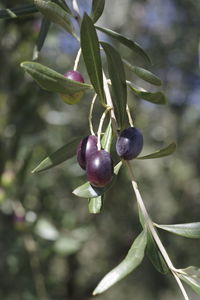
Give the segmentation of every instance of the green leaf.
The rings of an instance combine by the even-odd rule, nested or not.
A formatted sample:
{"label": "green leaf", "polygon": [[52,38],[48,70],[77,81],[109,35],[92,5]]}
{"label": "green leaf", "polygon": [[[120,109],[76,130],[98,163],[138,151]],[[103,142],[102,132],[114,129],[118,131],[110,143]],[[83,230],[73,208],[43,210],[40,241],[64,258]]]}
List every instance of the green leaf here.
{"label": "green leaf", "polygon": [[175,152],[176,148],[176,144],[174,142],[168,145],[168,146],[161,149],[148,155],[137,157],[137,159],[153,159],[162,157],[170,155]]}
{"label": "green leaf", "polygon": [[147,234],[146,230],[143,230],[133,243],[124,260],[116,267],[107,274],[100,282],[96,288],[93,293],[93,295],[101,294],[102,293],[122,279],[130,273],[139,266],[143,259],[146,246],[147,242]]}
{"label": "green leaf", "polygon": [[158,86],[162,85],[162,81],[159,78],[149,71],[143,68],[131,65],[127,60],[123,59],[124,64],[134,73],[140,78],[147,82],[152,84]]}
{"label": "green leaf", "polygon": [[162,255],[159,250],[150,232],[148,232],[148,236],[147,249],[146,248],[147,255],[150,260],[154,266],[157,270],[159,272],[163,274],[167,274],[169,271],[168,267],[163,258]]}
{"label": "green leaf", "polygon": [[196,222],[192,223],[185,223],[181,224],[163,225],[157,224],[155,225],[159,228],[175,234],[181,236],[189,238],[200,238],[200,222]]}
{"label": "green leaf", "polygon": [[[183,269],[179,269],[180,273],[177,274],[179,278],[189,285],[194,291],[196,294],[200,296],[200,269],[194,266],[190,266],[190,267]],[[181,274],[181,272],[183,272],[186,274]]]}
{"label": "green leaf", "polygon": [[142,90],[144,89],[140,90],[135,88],[130,84],[128,84],[129,87],[134,93],[135,94],[141,98],[149,102],[156,104],[166,104],[166,99],[164,93],[159,91],[160,92],[149,92]]}
{"label": "green leaf", "polygon": [[89,213],[96,214],[100,213],[101,210],[103,205],[103,195],[95,198],[92,198],[88,199],[88,205]]}
{"label": "green leaf", "polygon": [[93,0],[92,5],[91,15],[90,16],[94,23],[100,18],[103,12],[105,4],[105,0]]}
{"label": "green leaf", "polygon": [[106,130],[101,141],[101,143],[102,147],[105,151],[110,152],[111,145],[112,141],[112,127],[111,120],[110,120]]}
{"label": "green leaf", "polygon": [[36,43],[36,48],[35,46],[34,52],[33,59],[37,59],[40,51],[41,51],[42,48],[48,33],[50,26],[51,22],[44,17],[42,20],[42,22],[40,30]]}
{"label": "green leaf", "polygon": [[82,21],[81,28],[81,46],[83,57],[87,70],[89,76],[92,84],[96,92],[99,97],[102,104],[106,103],[105,102],[103,83],[102,66],[100,52],[99,43],[96,31],[93,23],[90,17],[85,13]]}
{"label": "green leaf", "polygon": [[34,3],[40,12],[48,19],[54,23],[61,26],[62,27],[68,32],[70,33],[77,38],[73,28],[70,21],[68,13],[61,7],[55,3],[50,1],[40,0],[34,0]]}
{"label": "green leaf", "polygon": [[31,62],[25,62],[21,63],[21,67],[32,76],[35,81],[40,85],[40,87],[46,90],[55,92],[63,94],[72,94],[92,88],[91,85],[86,84],[71,80],[66,78],[61,74],[41,64],[35,62],[29,61]]}
{"label": "green leaf", "polygon": [[64,9],[69,15],[74,16],[68,5],[66,4],[65,0],[51,0],[54,2]]}
{"label": "green leaf", "polygon": [[38,12],[38,10],[34,4],[25,4],[14,8],[0,10],[0,19],[5,19],[21,17],[34,13]]}
{"label": "green leaf", "polygon": [[54,167],[70,158],[76,154],[76,149],[79,142],[80,141],[80,137],[76,137],[53,153],[44,159],[32,172],[33,173],[37,173]]}
{"label": "green leaf", "polygon": [[151,63],[151,61],[149,57],[146,52],[142,49],[138,43],[134,42],[131,40],[116,32],[109,29],[96,26],[96,29],[102,32],[103,32],[112,38],[116,39],[117,40],[124,45],[131,49],[134,53],[139,55],[149,63]]}
{"label": "green leaf", "polygon": [[91,183],[87,182],[84,184],[80,186],[73,191],[73,194],[79,197],[86,198],[94,198],[98,197],[102,195],[110,189],[114,184],[116,180],[117,176],[118,173],[122,165],[122,162],[120,162],[115,166],[114,171],[114,173],[112,181],[102,188],[95,187],[89,184]]}
{"label": "green leaf", "polygon": [[101,42],[101,44],[106,54],[108,65],[108,70],[111,81],[112,87],[112,94],[114,109],[117,121],[120,128],[124,127],[123,126],[124,121],[126,113],[127,94],[127,90],[125,74],[124,68],[120,54],[110,45],[107,43]]}

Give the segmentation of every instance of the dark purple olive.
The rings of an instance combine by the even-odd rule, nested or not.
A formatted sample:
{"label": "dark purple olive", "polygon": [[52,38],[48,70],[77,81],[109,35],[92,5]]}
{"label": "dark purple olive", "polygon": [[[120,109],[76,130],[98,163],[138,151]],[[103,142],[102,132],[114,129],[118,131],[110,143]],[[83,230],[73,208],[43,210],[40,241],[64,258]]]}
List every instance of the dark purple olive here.
{"label": "dark purple olive", "polygon": [[88,181],[93,185],[97,187],[103,187],[111,181],[113,174],[113,163],[112,159],[110,155],[107,151],[103,150],[102,150],[95,152],[93,155],[88,158],[86,168],[86,172]]}
{"label": "dark purple olive", "polygon": [[125,160],[130,160],[138,156],[141,151],[142,151],[143,145],[143,136],[140,131],[136,128],[134,127],[130,127],[128,128],[123,130],[120,134],[117,140],[116,145],[116,150],[118,155]]}
{"label": "dark purple olive", "polygon": [[84,83],[84,80],[81,74],[82,73],[80,73],[77,71],[71,70],[69,71],[63,75],[67,78],[78,82]]}
{"label": "dark purple olive", "polygon": [[98,150],[97,145],[97,137],[93,135],[91,135],[82,139],[79,144],[77,148],[77,160],[82,169],[86,169],[86,163],[88,159],[92,154]]}

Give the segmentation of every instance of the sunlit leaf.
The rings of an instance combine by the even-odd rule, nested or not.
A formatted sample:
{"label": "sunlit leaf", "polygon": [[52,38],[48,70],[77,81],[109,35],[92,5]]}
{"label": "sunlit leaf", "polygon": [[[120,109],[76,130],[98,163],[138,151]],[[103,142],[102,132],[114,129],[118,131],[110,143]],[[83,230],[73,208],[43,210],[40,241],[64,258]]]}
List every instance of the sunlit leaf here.
{"label": "sunlit leaf", "polygon": [[150,232],[148,232],[148,238],[147,247],[146,249],[147,255],[150,260],[154,266],[160,273],[165,274],[169,272],[167,265],[164,260]]}
{"label": "sunlit leaf", "polygon": [[[200,269],[194,266],[190,266],[190,267],[183,269],[177,270],[181,272],[177,274],[179,278],[189,285],[192,288],[196,294],[200,296]],[[184,272],[184,274],[181,273]]]}
{"label": "sunlit leaf", "polygon": [[30,61],[21,63],[21,67],[33,77],[33,78],[43,89],[63,94],[72,94],[92,88],[91,85],[86,84],[75,81],[68,79],[61,74],[41,64],[34,62]]}
{"label": "sunlit leaf", "polygon": [[21,17],[37,12],[38,12],[38,10],[34,4],[24,4],[13,8],[0,10],[0,19],[5,19]]}
{"label": "sunlit leaf", "polygon": [[90,15],[94,23],[100,18],[103,12],[105,4],[105,0],[93,0],[92,2],[92,6],[91,15]]}
{"label": "sunlit leaf", "polygon": [[110,152],[111,145],[112,141],[112,127],[111,120],[110,120],[106,130],[101,141],[101,144],[104,150],[108,152]]}
{"label": "sunlit leaf", "polygon": [[85,13],[82,21],[81,28],[81,46],[83,57],[87,70],[91,82],[96,92],[99,97],[102,104],[105,103],[104,94],[103,82],[102,67],[100,52],[99,43],[96,31],[93,22],[89,16]]}
{"label": "sunlit leaf", "polygon": [[62,7],[55,3],[51,1],[39,0],[34,0],[34,3],[40,12],[48,19],[54,23],[61,26],[62,27],[68,32],[75,36],[76,37],[75,33],[67,12]]}
{"label": "sunlit leaf", "polygon": [[76,154],[76,150],[77,146],[80,141],[80,137],[76,137],[53,153],[40,162],[40,164],[31,172],[33,173],[37,173],[54,167],[70,158]]}
{"label": "sunlit leaf", "polygon": [[144,252],[146,247],[147,241],[147,234],[146,230],[143,230],[133,243],[127,255],[123,261],[116,267],[107,274],[100,282],[96,288],[93,293],[93,295],[101,294],[102,293],[122,279],[138,267],[142,261],[144,256]]}
{"label": "sunlit leaf", "polygon": [[159,91],[160,92],[149,92],[142,90],[137,89],[130,84],[128,84],[129,88],[134,92],[134,94],[147,101],[156,104],[166,104],[166,99],[164,93]]}
{"label": "sunlit leaf", "polygon": [[116,181],[117,175],[121,167],[122,163],[120,162],[115,166],[114,170],[114,174],[112,179],[110,183],[108,183],[105,187],[99,188],[101,187],[95,187],[89,184],[91,183],[87,182],[84,184],[75,189],[73,192],[74,195],[84,198],[94,198],[98,197],[102,195],[112,187]]}
{"label": "sunlit leaf", "polygon": [[148,62],[151,63],[151,61],[149,57],[146,53],[141,47],[138,43],[134,42],[131,40],[118,33],[114,31],[109,29],[96,26],[96,27],[98,30],[103,32],[108,35],[112,38],[116,39],[117,40],[124,45],[131,49],[134,53],[139,55]]}
{"label": "sunlit leaf", "polygon": [[178,235],[189,238],[200,238],[200,222],[196,222],[192,223],[176,224],[168,225],[164,225],[156,224],[157,227],[167,231],[175,234]]}
{"label": "sunlit leaf", "polygon": [[162,85],[162,81],[155,75],[151,72],[143,68],[131,65],[127,60],[123,59],[123,61],[128,68],[140,78],[147,82],[148,82],[154,85],[158,86]]}
{"label": "sunlit leaf", "polygon": [[127,94],[127,90],[125,73],[121,57],[119,53],[109,44],[104,42],[100,42],[106,54],[108,65],[108,71],[112,86],[112,94],[114,109],[117,121],[118,124],[120,128],[123,128],[124,121],[126,113]]}
{"label": "sunlit leaf", "polygon": [[33,59],[37,59],[40,51],[41,51],[42,48],[48,33],[50,26],[51,22],[44,17],[42,20],[40,31],[37,39],[36,44],[34,51]]}
{"label": "sunlit leaf", "polygon": [[98,197],[88,199],[88,205],[89,213],[96,214],[100,213],[101,210],[103,205],[103,195]]}
{"label": "sunlit leaf", "polygon": [[138,159],[152,159],[168,156],[175,152],[176,148],[176,144],[174,142],[168,145],[168,146],[161,149],[150,154],[144,156],[140,156],[136,158]]}

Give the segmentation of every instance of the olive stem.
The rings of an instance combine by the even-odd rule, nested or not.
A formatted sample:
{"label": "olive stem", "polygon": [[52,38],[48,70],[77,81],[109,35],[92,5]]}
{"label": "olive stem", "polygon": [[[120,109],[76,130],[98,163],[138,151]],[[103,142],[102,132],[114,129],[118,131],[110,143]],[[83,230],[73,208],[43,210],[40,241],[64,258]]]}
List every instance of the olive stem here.
{"label": "olive stem", "polygon": [[126,110],[129,122],[130,126],[133,127],[134,127],[133,121],[130,110],[128,104],[126,106]]}
{"label": "olive stem", "polygon": [[91,135],[95,135],[95,133],[93,127],[92,121],[92,117],[94,106],[96,100],[97,94],[95,94],[92,100],[90,107],[89,115],[88,119],[89,123],[89,127],[90,129]]}
{"label": "olive stem", "polygon": [[160,239],[152,221],[149,215],[148,214],[141,195],[136,182],[134,178],[134,175],[129,161],[125,161],[125,163],[129,171],[131,181],[136,197],[138,204],[144,217],[146,223],[162,255],[170,270],[178,284],[181,291],[185,300],[189,300],[189,298],[181,281],[177,275],[177,272],[170,259],[167,252]]}
{"label": "olive stem", "polygon": [[98,138],[97,145],[97,147],[100,152],[101,149],[101,134],[104,121],[106,116],[108,112],[109,111],[113,108],[109,107],[107,107],[105,111],[104,111],[100,120],[100,121],[97,134]]}
{"label": "olive stem", "polygon": [[[129,171],[131,181],[134,192],[140,209],[142,213],[146,223],[147,227],[150,231],[154,239],[154,240],[158,247],[160,252],[174,277],[180,289],[185,300],[189,300],[189,298],[182,283],[177,274],[176,268],[173,265],[160,239],[151,219],[147,211],[145,206],[137,184],[134,178],[134,175],[129,161],[124,161]],[[113,108],[112,98],[111,99],[110,92],[108,86],[108,84],[107,79],[103,71],[104,88],[105,90],[106,100],[108,105]],[[117,134],[117,124],[115,114],[113,109],[111,111],[111,116],[113,127],[114,132]]]}
{"label": "olive stem", "polygon": [[77,53],[77,55],[75,61],[73,70],[76,71],[77,70],[80,59],[81,53],[82,53],[81,48],[80,48]]}

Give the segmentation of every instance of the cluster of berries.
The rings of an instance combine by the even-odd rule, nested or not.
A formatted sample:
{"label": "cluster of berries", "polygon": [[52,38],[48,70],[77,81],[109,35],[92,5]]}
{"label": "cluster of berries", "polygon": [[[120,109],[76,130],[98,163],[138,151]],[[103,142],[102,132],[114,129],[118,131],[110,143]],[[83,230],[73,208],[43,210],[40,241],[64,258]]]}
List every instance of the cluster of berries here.
{"label": "cluster of berries", "polygon": [[[110,153],[104,150],[98,150],[97,144],[98,140],[95,135],[89,135],[81,140],[77,148],[77,158],[78,162],[82,169],[86,170],[86,175],[89,182],[94,186],[99,187],[103,187],[107,184],[112,180],[114,170],[113,163]],[[116,144],[116,151],[119,157],[125,160],[130,160],[138,156],[142,149],[143,145],[143,137],[141,133],[137,128],[133,127],[128,128],[123,130],[118,137]],[[83,83],[85,82],[82,76],[78,71],[71,70],[64,74],[66,78]],[[66,102],[70,103],[68,97]]]}
{"label": "cluster of berries", "polygon": [[[111,181],[113,174],[113,161],[111,157],[110,153],[104,150],[98,150],[97,143],[97,137],[93,135],[89,135],[81,140],[77,148],[77,160],[82,169],[86,170],[86,175],[89,182],[94,186],[99,187],[103,187]],[[143,137],[141,133],[137,128],[133,127],[129,127],[121,132],[117,139],[116,146],[116,152],[122,159],[126,160],[130,160],[138,156],[142,149],[143,145]]]}

